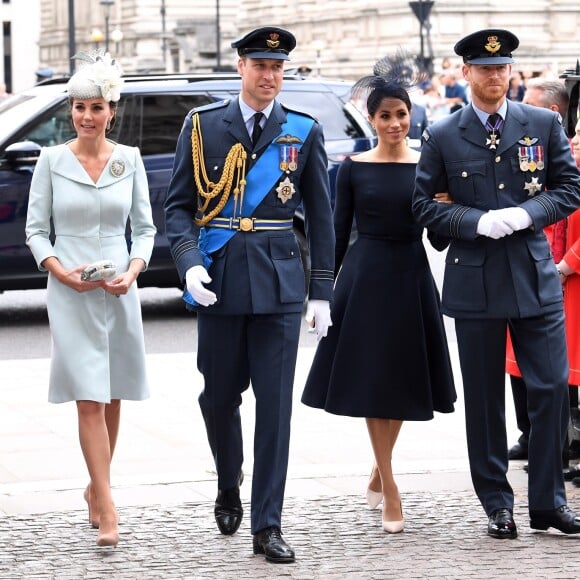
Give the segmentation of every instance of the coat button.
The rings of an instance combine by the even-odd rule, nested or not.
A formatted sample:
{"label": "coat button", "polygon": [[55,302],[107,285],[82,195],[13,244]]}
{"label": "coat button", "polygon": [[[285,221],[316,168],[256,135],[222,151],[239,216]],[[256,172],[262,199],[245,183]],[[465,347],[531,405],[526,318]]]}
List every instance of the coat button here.
{"label": "coat button", "polygon": [[255,160],[257,156],[254,152],[251,156],[252,159]]}
{"label": "coat button", "polygon": [[455,264],[459,263],[459,258],[455,258],[454,261]]}
{"label": "coat button", "polygon": [[461,175],[464,179],[465,178],[468,176],[468,173],[465,171],[463,171]]}
{"label": "coat button", "polygon": [[500,183],[498,186],[499,189],[502,190],[505,188],[505,184],[504,183]]}
{"label": "coat button", "polygon": [[501,161],[501,155],[500,157],[499,155],[495,157],[495,162],[498,163]]}

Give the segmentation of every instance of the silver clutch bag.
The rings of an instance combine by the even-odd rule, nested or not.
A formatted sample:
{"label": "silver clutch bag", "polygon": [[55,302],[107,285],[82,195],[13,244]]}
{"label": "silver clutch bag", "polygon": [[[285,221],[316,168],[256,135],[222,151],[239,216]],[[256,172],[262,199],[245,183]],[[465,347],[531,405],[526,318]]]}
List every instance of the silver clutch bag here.
{"label": "silver clutch bag", "polygon": [[86,281],[93,281],[108,280],[112,278],[116,275],[116,265],[110,260],[100,260],[89,265],[81,272],[81,280]]}

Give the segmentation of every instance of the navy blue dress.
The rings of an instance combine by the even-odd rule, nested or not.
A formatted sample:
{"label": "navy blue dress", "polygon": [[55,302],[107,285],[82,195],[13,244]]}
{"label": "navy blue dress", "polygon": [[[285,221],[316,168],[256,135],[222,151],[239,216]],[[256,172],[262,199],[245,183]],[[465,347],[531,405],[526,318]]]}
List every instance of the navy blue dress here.
{"label": "navy blue dress", "polygon": [[[354,162],[347,158],[338,171],[335,216],[337,275],[332,310],[333,327],[318,346],[302,397],[303,404],[340,415],[417,421],[433,419],[433,411],[445,413],[453,412],[456,395],[437,288],[433,279],[422,240],[422,228],[415,222],[411,211],[416,165],[411,163]],[[358,234],[356,242],[348,248],[353,215],[356,219]]]}

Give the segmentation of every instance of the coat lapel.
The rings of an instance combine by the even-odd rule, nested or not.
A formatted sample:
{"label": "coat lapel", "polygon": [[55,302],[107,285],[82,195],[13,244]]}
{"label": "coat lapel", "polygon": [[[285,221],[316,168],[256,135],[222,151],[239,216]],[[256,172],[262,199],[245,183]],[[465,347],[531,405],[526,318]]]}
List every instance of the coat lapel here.
{"label": "coat lapel", "polygon": [[94,183],[82,165],[66,144],[63,144],[57,154],[51,169],[56,173],[72,181],[93,187],[106,187],[123,179],[135,172],[135,165],[133,160],[127,156],[125,148],[121,146],[116,145],[96,184]]}
{"label": "coat lapel", "polygon": [[262,149],[271,143],[273,139],[279,135],[281,131],[281,127],[286,120],[286,115],[283,109],[279,103],[275,100],[274,106],[255,148],[257,150]]}
{"label": "coat lapel", "polygon": [[124,146],[116,145],[107,163],[96,184],[99,187],[106,187],[115,183],[131,175],[135,172],[135,166],[134,162],[127,154],[127,150]]}
{"label": "coat lapel", "polygon": [[227,130],[231,134],[235,141],[242,143],[246,149],[251,151],[253,148],[252,143],[242,116],[238,101],[237,99],[232,99],[229,103],[224,115],[223,120],[228,126]]}
{"label": "coat lapel", "polygon": [[477,146],[487,149],[486,142],[489,135],[479,119],[472,106],[465,106],[459,114],[460,116],[458,127],[460,128],[462,137]]}
{"label": "coat lapel", "polygon": [[63,143],[55,152],[55,156],[51,168],[53,172],[70,180],[81,184],[93,186],[95,185],[82,165],[67,145]]}
{"label": "coat lapel", "polygon": [[505,121],[502,129],[500,141],[497,152],[500,154],[504,152],[510,148],[527,133],[528,119],[520,107],[508,101],[508,107]]}

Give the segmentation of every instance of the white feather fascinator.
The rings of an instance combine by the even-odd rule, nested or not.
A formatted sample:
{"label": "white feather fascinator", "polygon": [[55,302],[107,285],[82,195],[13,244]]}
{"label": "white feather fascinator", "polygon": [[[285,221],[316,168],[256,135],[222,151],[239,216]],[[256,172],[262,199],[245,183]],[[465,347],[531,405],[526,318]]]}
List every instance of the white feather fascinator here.
{"label": "white feather fascinator", "polygon": [[98,49],[89,53],[82,52],[75,54],[72,58],[87,63],[71,77],[67,85],[67,90],[70,97],[78,99],[89,99],[102,97],[107,101],[117,102],[120,98],[120,93],[123,83],[121,67],[116,60],[112,58],[110,54],[102,49]]}

